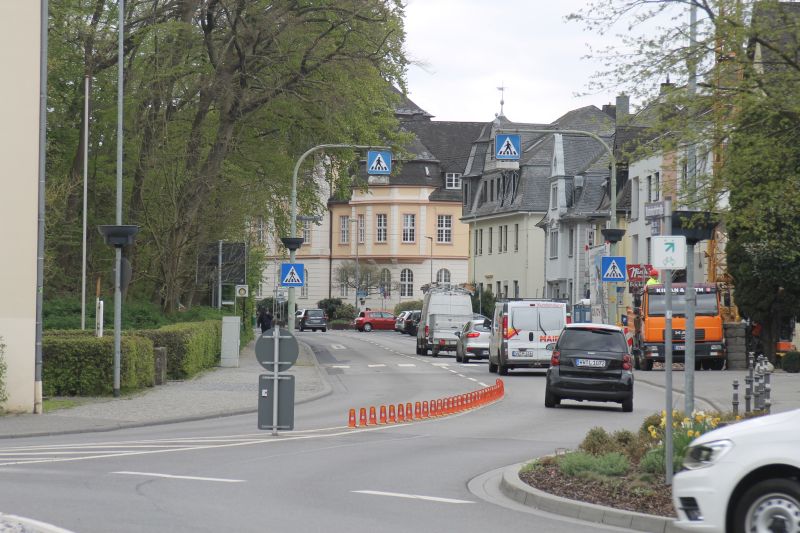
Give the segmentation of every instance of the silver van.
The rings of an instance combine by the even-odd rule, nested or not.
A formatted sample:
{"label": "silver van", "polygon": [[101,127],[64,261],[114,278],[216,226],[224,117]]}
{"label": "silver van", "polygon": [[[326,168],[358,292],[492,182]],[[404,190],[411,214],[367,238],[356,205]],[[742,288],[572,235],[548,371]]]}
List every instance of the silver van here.
{"label": "silver van", "polygon": [[567,321],[567,307],[565,302],[536,299],[515,299],[496,302],[491,328],[492,330],[489,351],[489,372],[507,375],[509,368],[549,368],[551,354],[546,348],[548,344],[556,342]]}
{"label": "silver van", "polygon": [[417,332],[417,339],[416,354],[425,356],[429,349],[435,358],[440,352],[449,351],[455,352],[458,339],[456,334],[473,316],[471,297],[471,293],[463,288],[446,284],[434,285],[426,291],[423,300],[423,306]]}

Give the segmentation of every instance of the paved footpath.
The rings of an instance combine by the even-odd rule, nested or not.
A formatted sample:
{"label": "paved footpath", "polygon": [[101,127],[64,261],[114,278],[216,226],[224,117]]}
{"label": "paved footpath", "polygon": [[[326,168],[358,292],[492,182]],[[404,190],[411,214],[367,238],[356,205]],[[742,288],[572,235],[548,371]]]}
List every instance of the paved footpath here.
{"label": "paved footpath", "polygon": [[[222,416],[257,412],[258,392],[258,375],[266,372],[255,358],[254,340],[241,351],[238,368],[214,368],[188,380],[174,381],[120,398],[97,398],[75,407],[37,415],[31,414],[0,416],[0,439],[5,438],[100,431],[217,417]],[[330,385],[320,372],[316,358],[308,346],[301,342],[298,362],[287,372],[295,375],[295,403],[307,402],[330,393]]]}

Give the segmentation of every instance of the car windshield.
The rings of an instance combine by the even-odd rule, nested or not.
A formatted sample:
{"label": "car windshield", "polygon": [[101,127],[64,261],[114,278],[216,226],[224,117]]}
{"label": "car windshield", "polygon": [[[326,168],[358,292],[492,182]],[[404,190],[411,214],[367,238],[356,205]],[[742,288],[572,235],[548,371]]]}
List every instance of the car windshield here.
{"label": "car windshield", "polygon": [[314,310],[310,310],[307,312],[307,316],[312,317],[323,317],[324,315],[323,311],[319,309],[312,309]]}
{"label": "car windshield", "polygon": [[560,337],[558,344],[560,349],[580,350],[604,352],[627,352],[627,345],[624,337],[621,332],[599,328],[575,328],[565,330]]}

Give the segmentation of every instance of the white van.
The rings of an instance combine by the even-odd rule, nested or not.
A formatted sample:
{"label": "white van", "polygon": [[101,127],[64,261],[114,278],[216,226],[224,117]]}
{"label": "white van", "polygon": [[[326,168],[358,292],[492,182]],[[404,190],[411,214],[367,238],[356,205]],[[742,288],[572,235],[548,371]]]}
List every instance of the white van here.
{"label": "white van", "polygon": [[489,353],[489,372],[507,375],[509,368],[549,368],[551,353],[545,348],[548,344],[557,342],[560,333],[567,321],[567,307],[565,302],[536,299],[499,300],[496,304],[491,326],[492,330]]}
{"label": "white van", "polygon": [[431,286],[425,294],[417,334],[417,343],[416,354],[425,355],[429,349],[434,357],[444,351],[451,351],[455,352],[458,339],[456,334],[473,316],[470,292],[462,288],[444,284]]}

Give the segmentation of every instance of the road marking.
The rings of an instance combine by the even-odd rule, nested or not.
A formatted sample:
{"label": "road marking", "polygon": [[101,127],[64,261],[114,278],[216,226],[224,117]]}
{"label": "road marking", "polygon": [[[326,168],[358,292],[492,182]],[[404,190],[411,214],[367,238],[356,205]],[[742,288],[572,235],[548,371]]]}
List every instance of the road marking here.
{"label": "road marking", "polygon": [[337,350],[343,350],[347,348],[343,345],[337,344],[333,344],[332,343],[331,348]]}
{"label": "road marking", "polygon": [[165,474],[144,472],[118,471],[116,472],[112,472],[113,474],[134,475],[152,477],[175,479],[222,482],[227,483],[238,483],[245,482],[245,480],[236,479],[216,478],[207,477],[185,476]]}
{"label": "road marking", "polygon": [[398,363],[397,367],[415,367],[416,365],[417,364],[411,363]]}
{"label": "road marking", "polygon": [[331,368],[348,369],[350,368],[350,365],[331,365]]}
{"label": "road marking", "polygon": [[357,493],[382,496],[399,497],[397,498],[417,499],[445,503],[463,504],[476,503],[471,501],[437,497],[398,493],[366,490],[357,490],[351,492]]}
{"label": "road marking", "polygon": [[460,377],[466,377],[465,375],[458,373],[457,375]]}
{"label": "road marking", "polygon": [[369,364],[368,367],[370,368],[374,368],[385,367],[388,365],[384,364]]}
{"label": "road marking", "polygon": [[434,366],[442,367],[446,367],[449,366],[449,363],[430,363]]}
{"label": "road marking", "polygon": [[488,385],[482,382],[479,382],[478,384],[484,387],[488,387]]}
{"label": "road marking", "polygon": [[470,377],[468,378],[466,378],[474,382],[477,382],[477,379]]}
{"label": "road marking", "polygon": [[452,373],[457,373],[457,371],[456,370],[448,369],[447,370]]}

